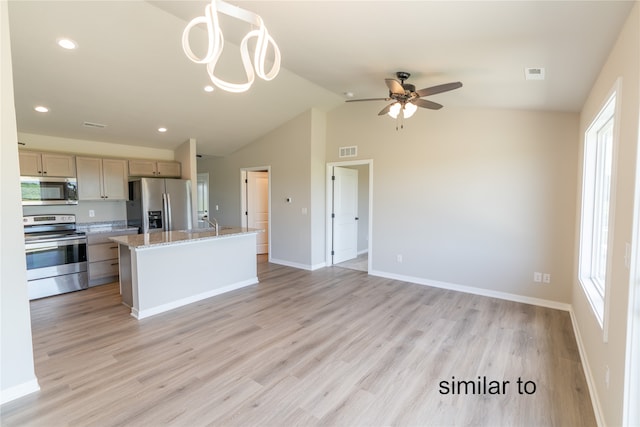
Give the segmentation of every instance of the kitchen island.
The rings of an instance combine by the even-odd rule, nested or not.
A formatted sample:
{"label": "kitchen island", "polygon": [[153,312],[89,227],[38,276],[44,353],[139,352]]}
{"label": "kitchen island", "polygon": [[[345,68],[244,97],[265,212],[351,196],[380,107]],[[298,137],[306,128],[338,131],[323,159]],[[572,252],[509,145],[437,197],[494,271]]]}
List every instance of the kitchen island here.
{"label": "kitchen island", "polygon": [[218,234],[214,231],[191,230],[181,231],[158,232],[121,236],[110,238],[119,245],[120,288],[124,304],[130,307],[132,316],[141,319],[217,295],[257,283],[256,234],[262,230],[242,228],[222,228]]}

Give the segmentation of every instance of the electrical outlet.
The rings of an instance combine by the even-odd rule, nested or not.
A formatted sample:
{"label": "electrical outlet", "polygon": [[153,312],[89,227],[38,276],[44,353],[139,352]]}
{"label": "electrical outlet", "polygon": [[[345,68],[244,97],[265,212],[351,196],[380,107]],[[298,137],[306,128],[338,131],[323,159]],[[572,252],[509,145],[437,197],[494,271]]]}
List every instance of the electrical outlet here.
{"label": "electrical outlet", "polygon": [[540,272],[534,272],[534,274],[533,279],[535,283],[541,283],[542,281],[542,273]]}
{"label": "electrical outlet", "polygon": [[219,205],[215,205],[215,210],[218,211],[219,211]]}
{"label": "electrical outlet", "polygon": [[398,254],[396,258],[398,263],[402,263],[403,262],[403,258],[402,254]]}
{"label": "electrical outlet", "polygon": [[547,284],[551,283],[551,275],[549,273],[545,273],[544,275],[543,273],[543,283],[547,283]]}
{"label": "electrical outlet", "polygon": [[89,210],[89,217],[95,217],[95,211],[93,210]]}

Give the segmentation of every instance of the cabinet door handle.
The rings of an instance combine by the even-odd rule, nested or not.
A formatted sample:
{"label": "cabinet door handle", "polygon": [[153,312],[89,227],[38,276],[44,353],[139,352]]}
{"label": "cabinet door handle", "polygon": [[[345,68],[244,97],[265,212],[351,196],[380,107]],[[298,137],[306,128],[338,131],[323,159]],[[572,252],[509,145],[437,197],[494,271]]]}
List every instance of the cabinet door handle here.
{"label": "cabinet door handle", "polygon": [[117,263],[111,263],[111,266],[115,266],[119,264]]}
{"label": "cabinet door handle", "polygon": [[113,247],[108,248],[110,249],[116,249],[119,247],[115,246]]}

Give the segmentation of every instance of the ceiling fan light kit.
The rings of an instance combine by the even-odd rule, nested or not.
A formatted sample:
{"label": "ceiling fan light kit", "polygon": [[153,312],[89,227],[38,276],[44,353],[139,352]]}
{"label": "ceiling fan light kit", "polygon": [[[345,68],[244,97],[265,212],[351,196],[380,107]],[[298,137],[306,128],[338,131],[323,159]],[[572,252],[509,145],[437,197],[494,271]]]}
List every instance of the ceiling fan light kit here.
{"label": "ceiling fan light kit", "polygon": [[[252,85],[255,79],[255,73],[262,79],[269,81],[276,77],[280,69],[281,56],[280,51],[275,41],[269,34],[261,17],[254,13],[240,8],[220,0],[213,0],[205,8],[205,16],[199,16],[189,22],[183,32],[182,39],[182,47],[187,57],[192,61],[198,64],[206,64],[208,74],[213,84],[220,89],[230,92],[238,93],[247,91]],[[241,41],[240,49],[241,57],[247,80],[243,83],[234,83],[223,80],[215,75],[215,68],[224,48],[224,38],[219,22],[218,13],[222,13],[248,23],[257,28],[248,32]],[[192,51],[189,41],[189,36],[192,28],[200,24],[206,25],[207,30],[208,46],[206,55],[200,58]],[[269,47],[273,48],[273,64],[270,70],[266,72],[266,63]],[[250,38],[257,38],[252,63],[248,45]]]}
{"label": "ceiling fan light kit", "polygon": [[[415,85],[404,82],[411,76],[408,72],[400,71],[396,73],[397,79],[384,79],[389,91],[389,96],[386,98],[379,98],[348,100],[345,102],[372,101],[394,101],[379,112],[378,115],[387,115],[401,122],[405,118],[410,118],[416,112],[418,107],[437,110],[443,107],[442,105],[422,98],[423,97],[440,93],[456,89],[462,87],[462,82],[455,82],[443,84],[422,89],[416,91]],[[400,128],[403,128],[403,123],[400,123]]]}
{"label": "ceiling fan light kit", "polygon": [[401,111],[404,118],[410,118],[417,110],[417,106],[412,103],[405,103],[404,105],[396,101],[390,108],[388,114],[391,118],[397,119]]}

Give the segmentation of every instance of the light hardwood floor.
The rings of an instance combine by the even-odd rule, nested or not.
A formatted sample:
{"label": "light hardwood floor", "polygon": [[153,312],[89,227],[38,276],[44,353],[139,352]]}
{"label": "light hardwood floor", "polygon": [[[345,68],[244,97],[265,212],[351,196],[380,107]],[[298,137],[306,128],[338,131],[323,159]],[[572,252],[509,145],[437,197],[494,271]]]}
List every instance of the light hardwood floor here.
{"label": "light hardwood floor", "polygon": [[342,262],[343,263],[334,264],[334,268],[335,267],[347,268],[360,271],[368,272],[368,254],[364,253],[357,256],[356,258]]}
{"label": "light hardwood floor", "polygon": [[[560,311],[378,278],[353,270],[331,267],[312,272],[268,264],[262,260],[259,264],[259,284],[139,321],[120,302],[116,284],[31,302],[36,374],[43,390],[2,406],[2,426],[149,426],[314,425],[340,426],[377,425],[592,426],[596,425],[568,313]],[[475,380],[486,375],[487,381],[510,381],[504,394],[441,394],[440,381]],[[535,382],[536,390],[532,395],[518,393],[517,379]]]}

